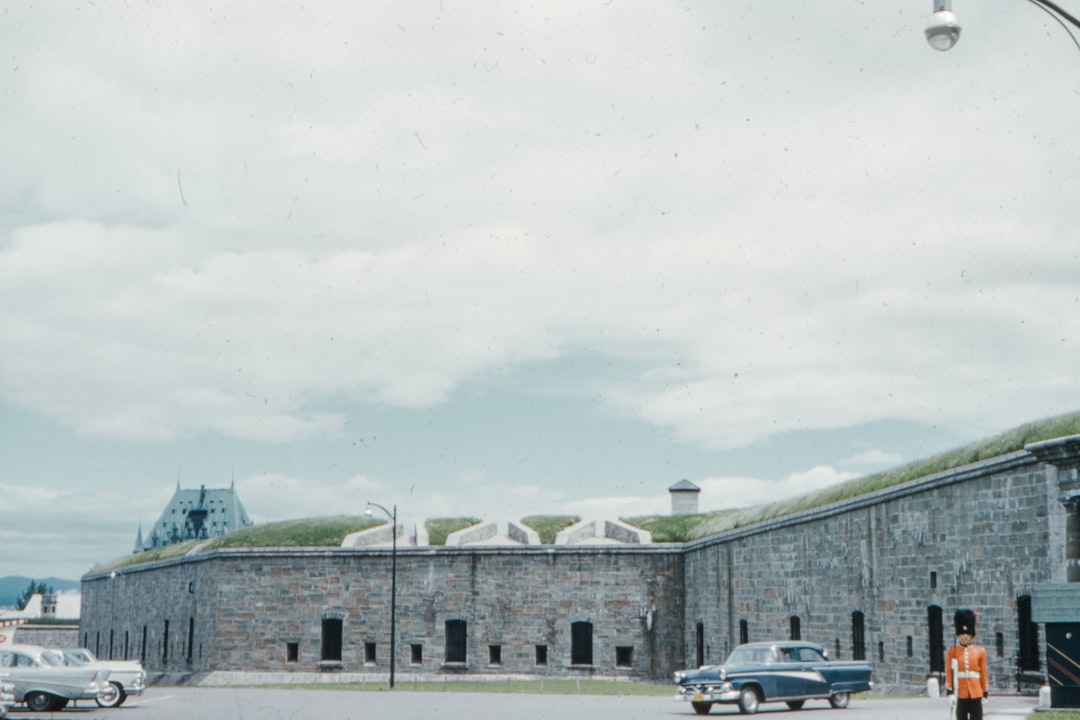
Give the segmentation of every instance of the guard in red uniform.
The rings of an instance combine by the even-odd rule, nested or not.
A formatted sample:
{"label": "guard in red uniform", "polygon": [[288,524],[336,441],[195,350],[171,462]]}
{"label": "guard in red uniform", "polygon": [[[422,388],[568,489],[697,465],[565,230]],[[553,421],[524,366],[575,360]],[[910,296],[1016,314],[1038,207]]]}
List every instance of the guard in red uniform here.
{"label": "guard in red uniform", "polygon": [[954,618],[956,634],[959,644],[948,649],[946,653],[946,683],[949,694],[955,693],[957,720],[983,720],[982,698],[988,697],[988,683],[987,658],[985,649],[974,643],[976,614],[972,610],[962,609],[957,611]]}

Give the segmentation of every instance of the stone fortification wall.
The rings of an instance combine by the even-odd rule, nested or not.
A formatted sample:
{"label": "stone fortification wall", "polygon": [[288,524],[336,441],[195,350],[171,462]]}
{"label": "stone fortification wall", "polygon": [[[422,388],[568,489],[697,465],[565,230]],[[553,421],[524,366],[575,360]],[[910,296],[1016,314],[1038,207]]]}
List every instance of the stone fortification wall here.
{"label": "stone fortification wall", "polygon": [[[405,677],[465,673],[571,675],[594,674],[635,677],[668,677],[682,656],[670,650],[682,641],[683,562],[680,546],[637,546],[633,547],[569,547],[399,548],[397,559],[397,672]],[[174,673],[213,671],[387,673],[389,656],[392,551],[381,548],[228,550],[136,568],[119,575],[84,577],[82,631],[89,646],[103,656],[140,658],[151,672]],[[572,663],[572,622],[590,623],[592,661]],[[447,662],[447,621],[465,621],[465,662]],[[340,661],[324,661],[324,620],[341,623]]]}
{"label": "stone fortification wall", "polygon": [[[1024,620],[1036,584],[1065,582],[1068,563],[1080,566],[1080,540],[1067,541],[1068,527],[1080,528],[1080,508],[1068,511],[1060,500],[1059,469],[1024,450],[823,508],[729,532],[685,545],[567,544],[544,546],[399,547],[397,574],[397,671],[407,677],[455,674],[578,676],[591,673],[665,680],[674,669],[721,661],[738,642],[797,636],[824,644],[835,658],[863,657],[873,663],[878,686],[920,690],[930,675],[943,671],[943,652],[954,640],[952,618],[956,608],[969,607],[979,611],[979,641],[987,648],[994,691],[1013,689],[1014,656],[1022,650],[1039,665],[1040,627]],[[226,550],[83,578],[81,642],[103,657],[141,658],[151,672],[243,671],[283,673],[386,673],[389,667],[391,549],[386,546],[337,548]],[[574,630],[588,630],[591,659],[574,658]],[[451,626],[462,632],[462,647],[451,641]],[[339,648],[333,647],[333,628],[339,628]]]}
{"label": "stone fortification wall", "polygon": [[[796,631],[802,638],[825,645],[834,657],[849,659],[861,655],[875,664],[875,682],[887,686],[922,688],[932,669],[933,634],[945,648],[954,643],[953,612],[963,606],[979,611],[978,639],[988,650],[992,686],[1000,690],[1016,687],[1012,679],[1019,642],[1018,598],[1029,595],[1034,584],[1062,578],[1064,551],[1052,528],[1064,521],[1064,510],[1056,498],[1055,469],[1038,463],[1024,451],[819,510],[728,533],[687,546],[686,664],[717,663],[741,640],[787,639]],[[937,611],[942,627],[936,629],[930,616]]]}
{"label": "stone fortification wall", "polygon": [[42,624],[24,624],[13,627],[13,643],[55,648],[69,648],[78,646],[80,639],[78,626],[74,625]]}

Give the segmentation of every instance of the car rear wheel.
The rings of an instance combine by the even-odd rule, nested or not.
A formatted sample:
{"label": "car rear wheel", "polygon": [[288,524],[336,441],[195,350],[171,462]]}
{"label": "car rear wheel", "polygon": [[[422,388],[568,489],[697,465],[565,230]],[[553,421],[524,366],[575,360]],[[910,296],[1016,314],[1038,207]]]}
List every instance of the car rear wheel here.
{"label": "car rear wheel", "polygon": [[705,715],[709,713],[713,704],[709,702],[692,702],[691,705],[696,714]]}
{"label": "car rear wheel", "polygon": [[846,692],[832,694],[829,699],[830,705],[834,708],[842,709],[848,707],[850,699],[850,694]]}
{"label": "car rear wheel", "polygon": [[106,708],[112,708],[120,705],[124,694],[118,684],[110,681],[103,690],[96,696],[96,702],[99,707]]}
{"label": "car rear wheel", "polygon": [[792,710],[800,710],[804,706],[805,700],[794,700],[792,701],[787,701],[787,706]]}
{"label": "car rear wheel", "polygon": [[49,694],[40,692],[34,692],[27,695],[24,700],[27,706],[31,711],[38,712],[51,712],[57,704],[57,698]]}
{"label": "car rear wheel", "polygon": [[741,691],[738,700],[738,706],[741,712],[745,714],[753,714],[757,712],[760,701],[760,697],[755,687],[744,687]]}

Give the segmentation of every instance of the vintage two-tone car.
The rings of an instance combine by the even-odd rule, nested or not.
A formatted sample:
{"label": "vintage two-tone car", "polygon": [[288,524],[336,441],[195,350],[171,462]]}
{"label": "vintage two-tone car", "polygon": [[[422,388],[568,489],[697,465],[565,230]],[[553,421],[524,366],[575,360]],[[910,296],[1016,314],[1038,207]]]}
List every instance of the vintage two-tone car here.
{"label": "vintage two-tone car", "polygon": [[49,650],[48,653],[55,653],[63,664],[70,667],[93,667],[109,671],[107,686],[95,699],[100,707],[120,707],[130,695],[139,696],[145,689],[146,673],[140,662],[131,660],[103,660],[96,658],[87,648],[65,648],[57,650]]}
{"label": "vintage two-tone car", "polygon": [[0,673],[15,685],[15,701],[25,703],[29,709],[35,712],[50,712],[63,709],[72,700],[95,700],[101,692],[109,687],[107,680],[110,671],[99,668],[83,668],[67,667],[60,663],[42,647],[26,645],[6,644],[0,646]]}
{"label": "vintage two-tone car", "polygon": [[872,665],[861,661],[830,661],[824,647],[811,643],[795,641],[749,643],[736,647],[722,666],[709,666],[675,672],[674,677],[678,687],[675,699],[689,702],[697,714],[707,714],[714,703],[737,703],[742,713],[756,713],[761,703],[784,702],[792,709],[801,709],[807,700],[818,699],[828,700],[834,709],[847,707],[852,693],[868,691],[872,686]]}

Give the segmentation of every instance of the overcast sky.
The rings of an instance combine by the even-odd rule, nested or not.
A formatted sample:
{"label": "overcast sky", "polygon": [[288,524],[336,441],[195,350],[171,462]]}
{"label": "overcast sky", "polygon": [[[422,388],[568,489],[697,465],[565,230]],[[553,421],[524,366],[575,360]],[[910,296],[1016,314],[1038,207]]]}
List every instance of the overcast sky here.
{"label": "overcast sky", "polygon": [[94,565],[131,552],[138,529],[151,527],[176,487],[235,487],[256,522],[363,511],[366,500],[397,506],[403,522],[466,514],[500,522],[542,512],[614,517],[670,512],[667,488],[685,477],[702,487],[701,510],[761,503],[887,468],[1079,406],[1080,322],[1080,51],[1054,20],[1022,0],[953,0],[964,34],[951,53],[934,52],[923,37],[931,0],[457,2],[77,2],[7,3],[0,18],[0,573],[77,578]]}

